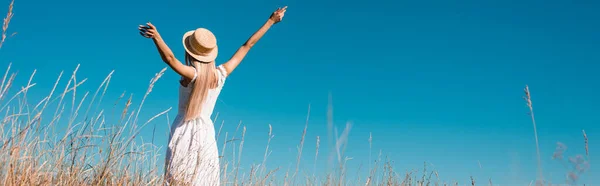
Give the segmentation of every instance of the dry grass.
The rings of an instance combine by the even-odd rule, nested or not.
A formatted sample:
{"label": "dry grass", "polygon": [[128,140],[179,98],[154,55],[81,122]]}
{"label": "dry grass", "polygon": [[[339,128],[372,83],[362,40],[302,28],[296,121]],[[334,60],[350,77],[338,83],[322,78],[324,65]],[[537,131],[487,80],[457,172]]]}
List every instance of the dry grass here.
{"label": "dry grass", "polygon": [[[14,0],[10,3],[7,13],[7,16],[4,18],[2,30],[2,34],[0,42],[0,47],[1,49],[7,37],[7,33],[9,24],[14,14],[13,15]],[[13,36],[17,33],[16,32],[12,34],[10,35]]]}
{"label": "dry grass", "polygon": [[[164,181],[162,177],[162,159],[158,159],[162,149],[150,143],[144,142],[138,135],[150,122],[166,114],[171,108],[161,112],[143,122],[139,122],[144,103],[154,85],[166,71],[165,67],[151,79],[147,90],[136,109],[131,108],[135,101],[131,96],[123,102],[119,103],[124,96],[124,92],[110,110],[103,110],[100,106],[112,78],[113,71],[109,73],[92,95],[90,91],[84,91],[82,96],[78,96],[82,91],[77,88],[88,80],[79,81],[77,77],[78,65],[73,71],[62,90],[58,86],[63,79],[64,73],[60,73],[51,91],[39,101],[31,105],[27,97],[28,92],[36,85],[33,81],[35,72],[30,76],[26,85],[11,92],[16,74],[12,72],[9,64],[0,84],[0,99],[3,103],[0,110],[4,115],[0,124],[0,176],[4,185],[161,185]],[[437,170],[428,170],[425,163],[422,170],[400,173],[394,170],[392,162],[380,152],[374,164],[369,163],[369,174],[348,178],[346,164],[351,158],[344,155],[351,126],[349,122],[341,133],[331,124],[334,137],[333,159],[336,166],[325,175],[315,175],[320,148],[320,136],[316,141],[313,173],[302,172],[300,168],[305,137],[308,132],[308,115],[307,122],[301,134],[295,168],[284,172],[278,167],[268,170],[266,164],[271,153],[270,142],[274,138],[273,129],[270,125],[262,164],[251,165],[250,170],[242,171],[241,159],[246,135],[246,128],[240,121],[235,132],[231,136],[226,131],[221,153],[222,185],[387,185],[418,186],[449,185],[458,185],[458,182],[441,182]],[[589,168],[589,160],[580,155],[569,158],[568,163],[572,169],[568,174],[571,182],[576,181],[581,174]],[[560,143],[554,158],[561,159],[566,146]],[[587,137],[584,131],[586,154],[588,156]],[[373,138],[371,134],[368,139],[371,152]],[[463,184],[476,185],[476,178],[472,177],[470,183]],[[111,113],[116,116],[114,123],[107,114]],[[274,174],[285,174],[283,179],[276,178]],[[223,123],[217,135],[220,136]],[[492,185],[491,178],[487,184]],[[84,101],[90,105],[84,106]],[[65,130],[60,127],[68,126]]]}
{"label": "dry grass", "polygon": [[[77,89],[88,80],[79,80],[77,75],[78,65],[68,79],[65,87],[60,91],[59,82],[63,81],[63,71],[59,74],[51,91],[39,101],[28,100],[28,92],[37,85],[33,81],[36,71],[32,73],[27,84],[14,90],[14,81],[17,73],[12,73],[10,63],[0,83],[0,112],[4,115],[0,122],[0,184],[9,186],[14,185],[162,185],[164,181],[162,176],[163,160],[157,157],[165,150],[153,144],[154,139],[149,143],[137,135],[152,121],[165,115],[169,124],[167,113],[169,108],[141,122],[140,114],[147,97],[152,91],[154,85],[161,77],[167,68],[159,71],[150,81],[148,88],[136,109],[131,107],[135,101],[132,93],[124,103],[120,101],[126,96],[124,91],[111,107],[104,111],[101,106],[114,72],[109,73],[91,96],[91,92]],[[313,173],[302,172],[300,167],[310,112],[310,104],[307,116],[307,121],[300,139],[295,169],[282,172],[280,167],[268,170],[266,164],[271,153],[270,144],[273,136],[273,129],[270,125],[262,164],[254,165],[245,173],[241,168],[241,160],[246,134],[246,127],[239,123],[233,135],[225,131],[224,142],[221,146],[221,185],[230,185],[383,185],[421,186],[458,185],[458,182],[441,182],[437,170],[428,170],[425,162],[422,172],[413,171],[402,173],[395,171],[390,160],[380,151],[378,157],[373,163],[369,161],[367,176],[358,174],[355,178],[348,178],[346,163],[352,159],[344,154],[352,124],[348,123],[340,134],[333,124],[333,105],[330,94],[329,99],[328,119],[329,145],[335,148],[329,149],[329,169],[325,175],[316,175],[320,149],[321,137],[317,136]],[[578,155],[568,159],[573,170],[568,173],[571,182],[576,181],[581,174],[589,168],[589,156],[587,136],[583,130],[585,144],[586,156]],[[543,184],[536,125],[528,87],[526,87],[526,100],[532,116],[538,156],[539,175],[536,183]],[[8,26],[12,17],[13,1],[4,22],[1,46],[5,39]],[[560,142],[554,157],[561,160],[566,146]],[[370,133],[368,140],[369,146],[369,160],[371,160],[373,137]],[[470,183],[461,183],[465,185],[476,185],[476,179],[472,176]],[[217,138],[221,137],[223,122],[218,131]],[[277,178],[275,174],[286,175],[283,179]],[[490,177],[488,185],[493,185]],[[238,133],[241,128],[241,138]]]}
{"label": "dry grass", "polygon": [[538,180],[536,181],[536,185],[543,185],[542,179],[543,180],[544,180],[541,162],[541,158],[539,146],[537,131],[537,128],[534,115],[531,97],[530,91],[528,86],[526,86],[524,90],[525,94],[524,98],[528,107],[530,111],[529,113],[531,117],[534,131],[534,135],[536,144],[536,148],[538,168]]}

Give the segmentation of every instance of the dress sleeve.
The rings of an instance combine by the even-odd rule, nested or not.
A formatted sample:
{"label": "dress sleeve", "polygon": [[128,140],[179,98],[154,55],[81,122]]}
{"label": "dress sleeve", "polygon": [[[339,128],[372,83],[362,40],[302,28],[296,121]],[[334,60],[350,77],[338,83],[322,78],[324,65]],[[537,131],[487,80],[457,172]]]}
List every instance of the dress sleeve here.
{"label": "dress sleeve", "polygon": [[225,69],[222,65],[220,65],[217,67],[219,79],[218,80],[219,86],[223,86],[228,75],[226,70]]}
{"label": "dress sleeve", "polygon": [[194,70],[194,75],[190,82],[191,83],[193,83],[197,77],[197,70],[193,65],[191,66]]}

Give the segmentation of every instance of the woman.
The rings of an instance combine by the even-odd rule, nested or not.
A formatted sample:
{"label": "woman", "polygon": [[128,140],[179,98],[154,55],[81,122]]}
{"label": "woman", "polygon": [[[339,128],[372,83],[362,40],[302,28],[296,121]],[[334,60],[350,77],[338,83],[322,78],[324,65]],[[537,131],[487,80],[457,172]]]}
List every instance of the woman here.
{"label": "woman", "polygon": [[200,186],[220,184],[220,170],[214,126],[210,118],[217,99],[227,76],[235,69],[258,40],[275,24],[282,20],[287,7],[276,9],[263,26],[248,39],[227,62],[217,67],[214,63],[218,53],[217,41],[212,32],[204,28],[199,28],[184,34],[183,43],[185,50],[185,65],[178,60],[163,40],[155,26],[150,23],[146,25],[140,25],[139,29],[142,36],[153,40],[163,61],[169,65],[173,70],[181,76],[179,92],[179,105],[178,114],[172,125],[165,162],[165,179],[168,185],[196,185]]}

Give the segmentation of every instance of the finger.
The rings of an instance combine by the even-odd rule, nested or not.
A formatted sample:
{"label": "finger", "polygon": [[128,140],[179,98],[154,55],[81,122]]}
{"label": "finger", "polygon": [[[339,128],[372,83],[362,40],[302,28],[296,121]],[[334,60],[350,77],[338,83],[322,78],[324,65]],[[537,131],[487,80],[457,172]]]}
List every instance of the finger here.
{"label": "finger", "polygon": [[142,36],[147,37],[149,36],[147,32],[139,32]]}
{"label": "finger", "polygon": [[140,32],[140,35],[146,38],[151,38],[143,32]]}
{"label": "finger", "polygon": [[146,33],[150,31],[150,29],[144,28],[140,28],[139,31],[142,32]]}
{"label": "finger", "polygon": [[151,29],[150,29],[145,32],[148,34],[152,34],[153,35],[157,32],[155,30]]}
{"label": "finger", "polygon": [[150,30],[149,30],[142,30],[139,32],[146,36],[152,36],[156,34],[152,31]]}
{"label": "finger", "polygon": [[148,31],[146,30],[140,30],[140,33],[148,34]]}
{"label": "finger", "polygon": [[152,23],[148,22],[147,24],[150,28],[155,29],[155,27]]}

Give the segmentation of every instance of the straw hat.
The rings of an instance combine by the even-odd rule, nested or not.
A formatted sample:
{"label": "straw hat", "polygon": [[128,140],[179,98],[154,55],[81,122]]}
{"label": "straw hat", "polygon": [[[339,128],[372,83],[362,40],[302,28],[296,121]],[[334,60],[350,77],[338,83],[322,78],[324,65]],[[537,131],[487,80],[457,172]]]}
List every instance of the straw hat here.
{"label": "straw hat", "polygon": [[186,32],[183,37],[183,44],[185,49],[187,53],[198,61],[207,63],[215,60],[218,54],[218,50],[216,38],[212,32],[205,28],[198,28],[198,29]]}

